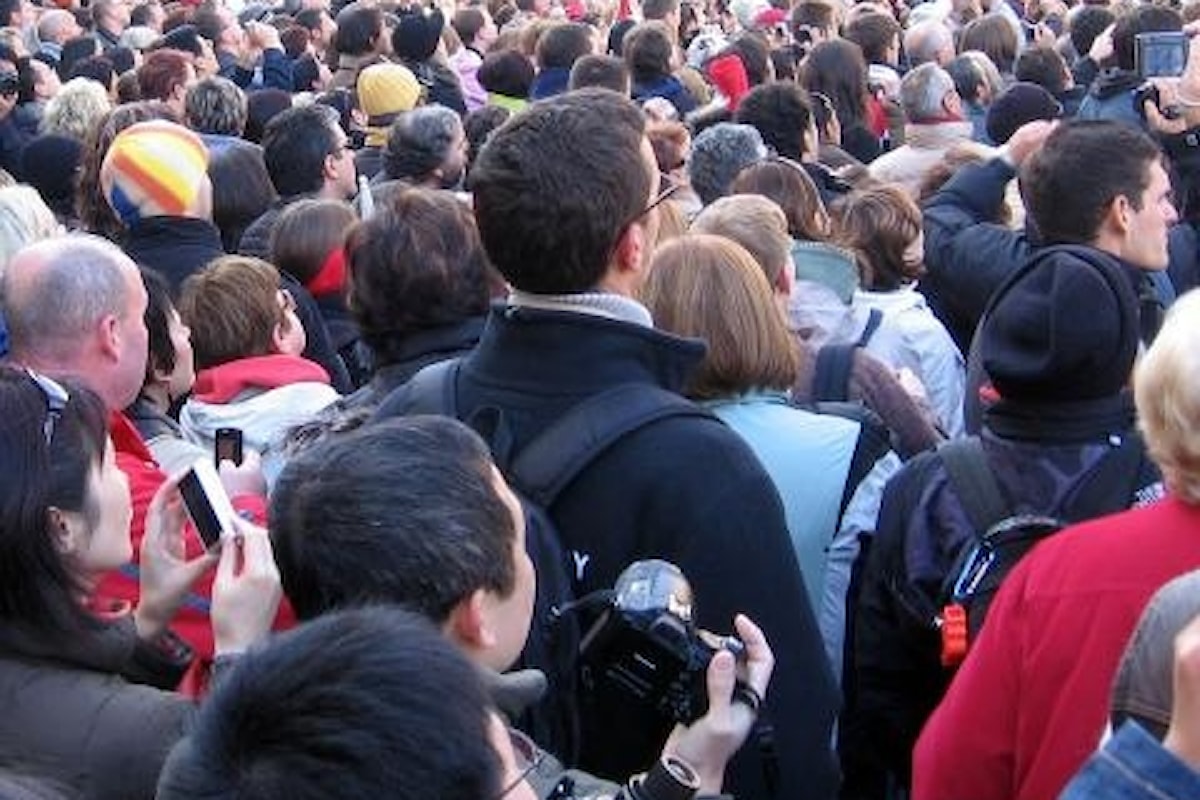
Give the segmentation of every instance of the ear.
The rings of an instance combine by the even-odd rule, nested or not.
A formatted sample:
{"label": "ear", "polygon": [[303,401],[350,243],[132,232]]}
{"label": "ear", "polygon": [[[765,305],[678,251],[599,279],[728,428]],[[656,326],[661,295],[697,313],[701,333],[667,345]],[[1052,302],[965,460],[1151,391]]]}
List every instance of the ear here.
{"label": "ear", "polygon": [[284,354],[287,341],[287,320],[277,323],[272,332],[272,347],[275,354]]}
{"label": "ear", "polygon": [[47,511],[47,534],[51,539],[56,551],[61,555],[67,556],[75,552],[82,540],[81,518],[76,514],[64,511],[56,507],[50,506]]}
{"label": "ear", "polygon": [[790,297],[794,284],[794,268],[789,259],[789,263],[784,265],[784,268],[780,270],[773,287],[775,293],[785,297]]}
{"label": "ear", "polygon": [[1110,204],[1101,226],[1109,226],[1111,230],[1121,236],[1125,236],[1129,230],[1133,210],[1128,199],[1125,195],[1117,195]]}
{"label": "ear", "polygon": [[618,287],[628,290],[631,296],[640,286],[644,279],[650,261],[652,244],[648,240],[644,221],[640,220],[628,226],[621,234],[615,248],[613,261],[609,269],[609,277],[615,279]]}
{"label": "ear", "polygon": [[488,603],[487,590],[480,588],[461,600],[452,609],[446,624],[447,633],[461,646],[469,652],[484,652],[496,646],[497,640],[488,623],[487,607]]}
{"label": "ear", "polygon": [[113,360],[117,360],[121,357],[123,340],[120,321],[115,315],[108,314],[101,319],[96,333],[99,349],[102,355]]}

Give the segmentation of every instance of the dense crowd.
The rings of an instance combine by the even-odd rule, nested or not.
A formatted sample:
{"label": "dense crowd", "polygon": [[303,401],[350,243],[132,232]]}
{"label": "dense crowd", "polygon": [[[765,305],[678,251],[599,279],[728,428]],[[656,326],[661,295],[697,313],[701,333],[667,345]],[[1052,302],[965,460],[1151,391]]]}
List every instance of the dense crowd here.
{"label": "dense crowd", "polygon": [[383,798],[1005,800],[1200,797],[1200,535],[1200,233],[1200,3],[1037,0],[460,0],[456,3],[201,0],[0,0],[0,798]]}

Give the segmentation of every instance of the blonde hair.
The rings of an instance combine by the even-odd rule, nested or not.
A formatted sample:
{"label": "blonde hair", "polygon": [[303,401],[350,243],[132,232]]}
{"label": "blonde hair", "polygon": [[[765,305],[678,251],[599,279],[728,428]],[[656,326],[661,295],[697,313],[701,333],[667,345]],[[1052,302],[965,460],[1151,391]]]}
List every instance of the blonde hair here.
{"label": "blonde hair", "polygon": [[641,297],[654,318],[656,326],[674,334],[707,340],[708,350],[702,363],[683,390],[687,396],[701,400],[733,396],[755,389],[788,389],[793,385],[798,367],[798,353],[763,271],[742,246],[722,236],[691,234],[666,243],[656,253]]}
{"label": "blonde hair", "polygon": [[1191,505],[1200,505],[1200,380],[1200,290],[1194,289],[1176,300],[1169,311],[1160,332],[1135,368],[1134,388],[1140,428],[1143,433],[1149,454],[1161,470],[1169,490],[1182,501]]}
{"label": "blonde hair", "polygon": [[691,230],[698,233],[706,233],[724,237],[736,242],[751,255],[772,287],[780,286],[781,273],[791,266],[791,239],[786,215],[777,203],[760,195],[740,194],[720,198],[702,211],[693,222]]}

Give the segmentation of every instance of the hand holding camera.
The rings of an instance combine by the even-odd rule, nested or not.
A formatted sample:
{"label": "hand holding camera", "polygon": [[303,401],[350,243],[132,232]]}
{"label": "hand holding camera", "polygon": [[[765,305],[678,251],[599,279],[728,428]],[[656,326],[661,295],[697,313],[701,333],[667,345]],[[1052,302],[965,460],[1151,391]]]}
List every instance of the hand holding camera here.
{"label": "hand holding camera", "polygon": [[281,582],[267,531],[238,518],[235,522],[235,531],[222,548],[213,587],[211,612],[215,651],[219,655],[239,653],[266,636],[275,618],[282,595]]}

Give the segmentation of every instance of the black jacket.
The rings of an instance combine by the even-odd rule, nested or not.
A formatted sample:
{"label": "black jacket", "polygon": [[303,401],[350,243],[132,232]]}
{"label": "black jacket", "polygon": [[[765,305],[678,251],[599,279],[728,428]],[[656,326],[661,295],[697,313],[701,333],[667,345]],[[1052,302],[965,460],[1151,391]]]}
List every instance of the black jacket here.
{"label": "black jacket", "polygon": [[[911,754],[922,726],[944,694],[953,674],[940,665],[941,638],[927,611],[938,606],[942,587],[960,549],[977,535],[937,453],[929,452],[914,458],[893,478],[884,491],[876,534],[868,557],[854,614],[852,656],[845,680],[846,708],[841,721],[839,746],[845,777],[842,798],[884,798],[889,779],[904,786],[909,782]],[[987,412],[987,429],[981,437],[987,460],[1012,513],[1040,514],[1075,521],[1083,518],[1070,506],[1076,492],[1106,454],[1134,427],[1132,397],[1126,395],[1064,406],[1032,408],[1000,403]],[[1152,499],[1158,471],[1146,457],[1130,481],[1135,490],[1127,497],[1112,498],[1119,508]]]}
{"label": "black jacket", "polygon": [[[580,567],[578,591],[585,593],[612,586],[619,573],[634,560],[656,556],[677,563],[694,588],[698,625],[716,631],[730,631],[733,615],[744,611],[764,628],[778,661],[767,701],[767,714],[774,725],[780,775],[778,799],[832,798],[838,774],[828,746],[838,698],[787,531],[781,504],[769,477],[745,443],[717,420],[674,416],[637,430],[592,462],[562,494],[549,513]],[[678,391],[703,355],[703,345],[632,324],[581,314],[510,307],[493,310],[477,348],[464,359],[458,387],[458,407],[464,412],[490,405],[503,410],[499,428],[515,453],[577,402],[620,384],[641,383]],[[643,713],[610,708],[585,708],[581,768],[618,780],[651,764],[660,751],[669,727]],[[744,798],[767,798],[758,751],[750,745],[730,765],[727,790]]]}
{"label": "black jacket", "polygon": [[141,219],[130,226],[122,244],[127,254],[140,265],[152,268],[167,280],[173,294],[177,295],[187,277],[199,271],[211,261],[225,254],[218,229],[208,220],[185,217],[158,216]]}

